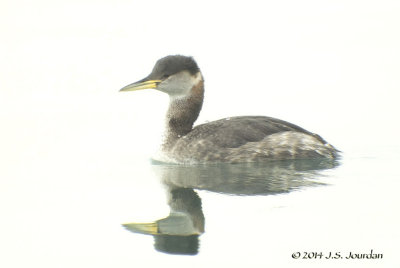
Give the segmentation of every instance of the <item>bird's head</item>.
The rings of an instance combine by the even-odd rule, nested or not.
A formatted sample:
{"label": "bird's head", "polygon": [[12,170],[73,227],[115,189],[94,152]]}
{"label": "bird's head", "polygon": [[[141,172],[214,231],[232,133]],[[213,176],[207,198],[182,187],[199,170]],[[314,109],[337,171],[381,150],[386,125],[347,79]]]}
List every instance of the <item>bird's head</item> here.
{"label": "bird's head", "polygon": [[192,88],[199,84],[203,79],[199,68],[193,58],[180,55],[170,55],[172,56],[167,56],[158,60],[150,74],[145,78],[141,80],[123,87],[120,91],[134,91],[144,89],[156,89],[165,93],[166,93],[172,97],[176,97],[187,96]]}

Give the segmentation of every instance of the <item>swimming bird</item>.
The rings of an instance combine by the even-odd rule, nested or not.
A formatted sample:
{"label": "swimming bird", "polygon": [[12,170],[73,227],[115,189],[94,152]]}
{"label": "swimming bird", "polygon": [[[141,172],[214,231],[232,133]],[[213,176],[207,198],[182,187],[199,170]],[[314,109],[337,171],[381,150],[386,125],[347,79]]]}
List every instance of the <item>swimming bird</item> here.
{"label": "swimming bird", "polygon": [[179,55],[172,55],[159,59],[156,63],[152,71],[146,78],[123,87],[120,91],[132,91],[146,89],[154,89],[169,94],[169,106],[166,116],[166,128],[160,154],[154,160],[165,162],[183,164],[210,163],[219,162],[256,162],[274,160],[326,158],[335,160],[339,155],[339,151],[318,135],[308,131],[294,124],[275,118],[263,116],[241,116],[225,118],[193,127],[202,107],[204,95],[204,81],[203,76],[195,60],[191,57]]}

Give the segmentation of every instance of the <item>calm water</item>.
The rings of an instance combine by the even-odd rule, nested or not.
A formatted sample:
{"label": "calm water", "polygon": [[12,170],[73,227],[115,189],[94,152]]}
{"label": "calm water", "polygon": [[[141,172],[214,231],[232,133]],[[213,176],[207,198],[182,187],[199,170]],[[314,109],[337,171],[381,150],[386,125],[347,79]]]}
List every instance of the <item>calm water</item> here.
{"label": "calm water", "polygon": [[[2,267],[186,267],[241,266],[260,267],[276,266],[295,267],[395,267],[399,264],[396,248],[400,237],[399,227],[398,167],[399,147],[377,147],[373,151],[360,149],[344,155],[340,161],[294,161],[263,164],[223,164],[207,166],[182,166],[153,163],[145,158],[133,158],[120,162],[112,161],[113,155],[102,157],[93,153],[78,155],[67,164],[59,161],[57,154],[51,154],[35,160],[29,156],[8,181],[3,180],[1,199],[2,222],[1,237]],[[324,259],[331,253],[347,257],[350,253],[370,253],[371,249],[378,254],[383,254],[383,259]],[[302,259],[306,251],[312,259]],[[301,259],[292,258],[298,251]]]}

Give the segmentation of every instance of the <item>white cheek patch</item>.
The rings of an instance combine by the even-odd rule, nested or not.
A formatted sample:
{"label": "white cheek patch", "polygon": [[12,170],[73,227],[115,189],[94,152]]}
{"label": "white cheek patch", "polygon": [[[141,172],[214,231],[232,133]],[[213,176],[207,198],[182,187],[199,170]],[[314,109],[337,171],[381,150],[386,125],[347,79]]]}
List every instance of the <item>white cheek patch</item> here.
{"label": "white cheek patch", "polygon": [[171,98],[176,99],[182,98],[188,96],[192,88],[196,85],[202,80],[202,76],[200,72],[195,75],[191,75],[188,71],[183,71],[170,77],[159,85],[157,89],[168,94]]}

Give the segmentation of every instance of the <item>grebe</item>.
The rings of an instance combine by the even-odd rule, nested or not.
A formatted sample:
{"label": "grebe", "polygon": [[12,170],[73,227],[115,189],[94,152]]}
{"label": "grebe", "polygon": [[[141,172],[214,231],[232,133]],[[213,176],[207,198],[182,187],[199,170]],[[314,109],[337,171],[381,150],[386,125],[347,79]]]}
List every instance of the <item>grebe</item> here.
{"label": "grebe", "polygon": [[151,73],[146,78],[126,86],[119,91],[132,91],[144,89],[155,89],[168,94],[170,99],[169,106],[166,117],[166,128],[164,141],[161,147],[161,154],[155,159],[164,162],[184,164],[219,162],[256,162],[274,160],[326,158],[333,159],[339,157],[339,151],[319,136],[289,122],[265,116],[242,116],[226,118],[192,127],[198,117],[202,106],[204,94],[204,80],[201,72],[197,64],[192,57],[177,55],[170,55],[158,60]]}

